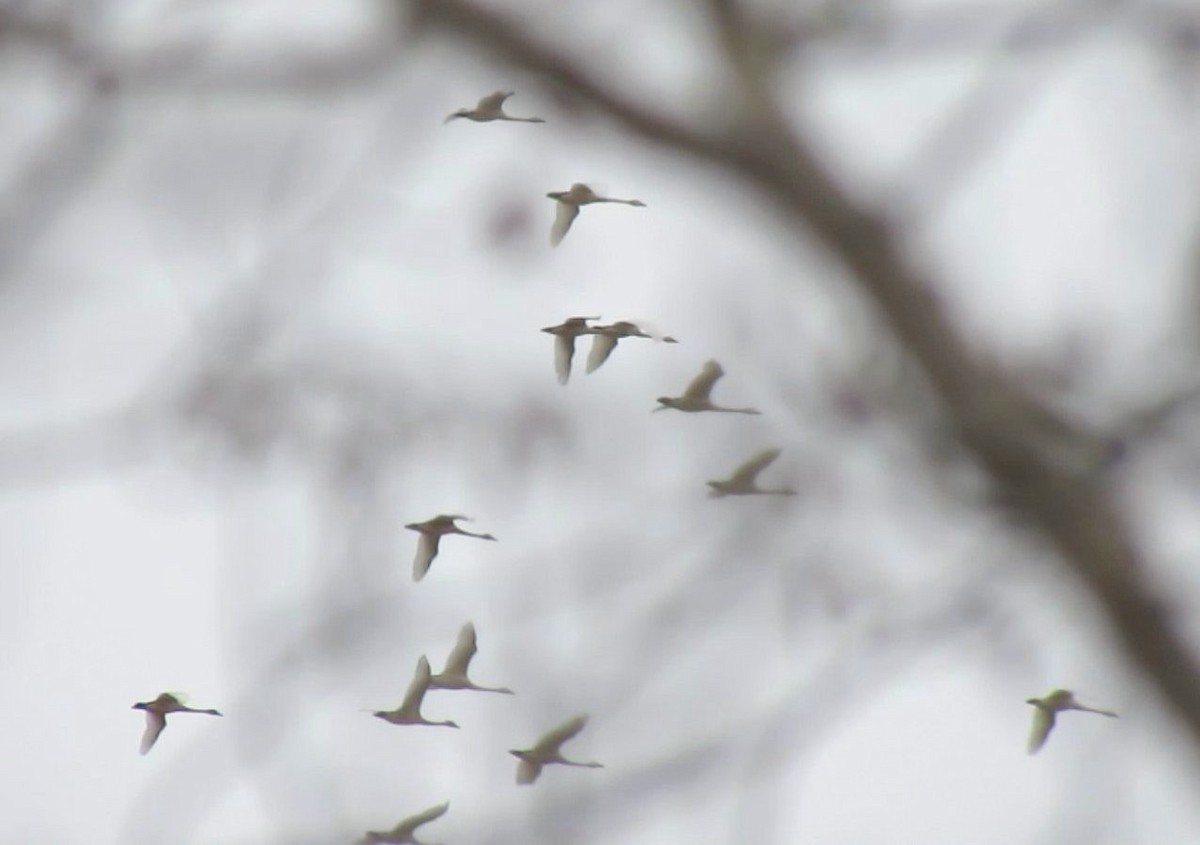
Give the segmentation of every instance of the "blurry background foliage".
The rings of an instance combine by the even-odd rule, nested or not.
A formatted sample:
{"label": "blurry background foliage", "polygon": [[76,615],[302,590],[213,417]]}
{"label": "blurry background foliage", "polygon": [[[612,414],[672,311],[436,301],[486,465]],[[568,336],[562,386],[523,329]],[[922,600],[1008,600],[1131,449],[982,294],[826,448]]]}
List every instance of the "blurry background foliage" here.
{"label": "blurry background foliage", "polygon": [[[0,9],[0,677],[8,716],[0,730],[0,840],[17,843],[342,843],[447,799],[451,810],[421,834],[444,843],[1184,843],[1200,838],[1200,675],[1196,668],[1200,478],[1197,237],[1197,65],[1200,13],[1191,3],[754,0],[191,2],[176,0],[4,0]],[[396,707],[420,653],[439,666],[468,618],[480,630],[475,679],[516,689],[515,698],[432,692],[424,707],[462,731],[391,727],[358,710]],[[650,320],[680,344],[625,341],[601,370],[556,384],[547,327],[577,313]],[[570,750],[605,770],[549,770],[534,788],[516,788],[508,754],[576,711],[593,717]],[[416,536],[401,526],[443,512],[470,514],[499,544],[448,539],[424,582],[409,580]],[[1065,718],[1038,758],[1024,755],[1032,697],[1062,685],[1122,719]],[[764,416],[650,414],[656,395],[676,395],[709,357],[727,370],[715,396]],[[705,484],[770,445],[784,450],[768,474],[797,497],[707,499]],[[136,755],[142,717],[129,704],[180,688],[224,720],[176,718],[147,758]],[[648,207],[589,206],[558,249],[548,247],[553,192],[581,180]],[[495,89],[516,90],[508,109],[547,124],[441,122]]]}

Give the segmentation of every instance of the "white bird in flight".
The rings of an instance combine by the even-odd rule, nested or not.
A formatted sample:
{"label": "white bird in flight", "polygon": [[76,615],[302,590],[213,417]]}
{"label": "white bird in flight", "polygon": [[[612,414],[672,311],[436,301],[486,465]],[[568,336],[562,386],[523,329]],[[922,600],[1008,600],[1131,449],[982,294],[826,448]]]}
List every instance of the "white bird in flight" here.
{"label": "white bird in flight", "polygon": [[674,337],[660,335],[648,330],[648,326],[623,319],[608,325],[591,327],[590,333],[594,335],[586,366],[586,372],[590,374],[605,363],[622,338],[634,337],[649,338],[667,343],[679,343]]}
{"label": "white bird in flight", "polygon": [[1056,721],[1056,714],[1063,711],[1076,710],[1099,714],[1113,718],[1119,717],[1115,712],[1084,706],[1077,701],[1071,691],[1063,689],[1056,689],[1044,697],[1027,699],[1026,703],[1035,707],[1033,723],[1028,742],[1028,754],[1034,754],[1044,745]]}
{"label": "white bird in flight", "polygon": [[590,321],[599,320],[599,316],[592,317],[571,317],[564,320],[561,324],[544,328],[540,331],[555,335],[555,369],[559,383],[564,385],[568,382],[575,350],[575,340],[580,336],[593,333],[593,329],[586,324]]}
{"label": "white bird in flight", "polygon": [[778,458],[781,453],[780,448],[770,448],[762,451],[740,465],[728,479],[707,481],[710,497],[716,498],[732,495],[796,495],[797,491],[790,488],[762,488],[757,485],[756,479],[761,472]]}
{"label": "white bird in flight", "polygon": [[471,520],[465,515],[439,515],[424,522],[407,524],[405,528],[421,534],[413,565],[413,581],[420,581],[428,571],[439,550],[440,537],[447,534],[457,534],[492,541],[498,540],[493,535],[474,533],[462,529],[455,524],[456,520]]}
{"label": "white bird in flight", "polygon": [[578,762],[568,760],[562,757],[560,749],[563,744],[581,732],[587,724],[588,718],[587,714],[581,714],[563,723],[539,738],[532,748],[520,750],[513,749],[508,752],[520,760],[517,771],[516,782],[521,785],[531,784],[536,781],[544,766],[550,764],[558,764],[577,767],[600,768],[604,765],[597,762]]}
{"label": "white bird in flight", "polygon": [[512,690],[506,687],[486,687],[475,684],[468,676],[469,665],[477,651],[476,631],[472,622],[466,622],[460,630],[456,644],[447,659],[442,672],[431,676],[429,689],[470,690],[508,694],[514,694]]}
{"label": "white bird in flight", "polygon": [[652,410],[659,411],[671,408],[686,412],[697,412],[710,411],[758,415],[762,413],[754,408],[735,408],[717,405],[711,401],[710,394],[716,382],[724,375],[724,371],[716,360],[709,360],[704,365],[700,373],[687,386],[681,397],[658,397],[660,406]]}
{"label": "white bird in flight", "polygon": [[199,709],[188,707],[183,703],[181,695],[164,692],[151,701],[135,703],[131,708],[146,711],[146,726],[141,742],[139,752],[143,755],[148,753],[166,726],[166,714],[181,712],[222,716],[223,714],[214,709]]}
{"label": "white bird in flight", "polygon": [[364,837],[359,841],[361,845],[374,845],[378,843],[387,843],[387,845],[426,845],[415,837],[415,831],[423,825],[440,817],[446,813],[449,807],[449,801],[439,805],[431,807],[400,822],[389,831],[367,831]]}
{"label": "white bird in flight", "polygon": [[399,707],[390,711],[373,711],[374,716],[396,725],[417,725],[459,727],[454,721],[432,721],[425,718],[420,711],[422,701],[430,685],[432,675],[429,662],[423,654],[418,661],[414,675]]}
{"label": "white bird in flight", "polygon": [[516,92],[510,91],[497,91],[480,99],[474,109],[461,108],[446,117],[443,123],[448,123],[457,118],[465,118],[475,122],[489,122],[497,120],[518,122],[545,123],[544,119],[537,117],[517,117],[506,114],[503,109],[504,102]]}
{"label": "white bird in flight", "polygon": [[645,207],[645,203],[639,200],[620,199],[599,196],[585,183],[574,183],[567,192],[548,192],[547,197],[556,200],[556,218],[551,230],[550,241],[552,246],[556,246],[563,240],[580,210],[581,206],[593,203],[617,203],[640,207]]}

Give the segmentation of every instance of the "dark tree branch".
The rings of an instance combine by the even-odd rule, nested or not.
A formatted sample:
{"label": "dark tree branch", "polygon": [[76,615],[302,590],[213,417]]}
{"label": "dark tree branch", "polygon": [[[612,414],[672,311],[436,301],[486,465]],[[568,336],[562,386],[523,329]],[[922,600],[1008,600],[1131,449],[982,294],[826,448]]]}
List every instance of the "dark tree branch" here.
{"label": "dark tree branch", "polygon": [[860,206],[830,175],[803,139],[793,134],[776,111],[739,130],[697,127],[669,118],[611,88],[563,53],[529,36],[515,21],[466,0],[415,0],[415,24],[438,27],[466,39],[492,55],[565,86],[597,110],[644,139],[712,164],[754,187],[796,225],[809,229],[852,273],[857,285],[874,303],[940,395],[957,434],[1005,492],[1061,553],[1061,560],[1089,590],[1104,613],[1129,664],[1161,692],[1200,750],[1200,666],[1152,586],[1123,519],[1108,494],[1093,440],[1036,403],[976,355],[942,311],[929,282],[907,256],[902,242],[882,217]]}

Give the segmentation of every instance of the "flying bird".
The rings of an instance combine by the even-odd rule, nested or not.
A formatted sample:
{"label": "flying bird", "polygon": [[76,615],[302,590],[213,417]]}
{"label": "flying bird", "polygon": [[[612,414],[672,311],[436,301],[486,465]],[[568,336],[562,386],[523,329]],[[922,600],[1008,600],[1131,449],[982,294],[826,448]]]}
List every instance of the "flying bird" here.
{"label": "flying bird", "polygon": [[729,478],[724,480],[711,480],[706,483],[710,486],[709,497],[716,498],[732,495],[796,495],[797,491],[790,488],[760,488],[756,482],[757,476],[780,456],[781,448],[770,448],[760,452],[739,466]]}
{"label": "flying bird", "polygon": [[1055,725],[1057,713],[1070,710],[1090,712],[1113,718],[1119,717],[1115,712],[1084,706],[1077,701],[1071,691],[1057,688],[1043,698],[1030,698],[1025,702],[1035,707],[1033,723],[1028,742],[1028,754],[1034,754],[1044,745],[1051,731]]}
{"label": "flying bird", "polygon": [[374,716],[396,725],[416,725],[443,726],[455,728],[459,727],[454,721],[432,721],[425,718],[420,711],[422,701],[431,683],[431,669],[426,656],[422,655],[417,662],[416,670],[400,706],[392,711],[373,711]]}
{"label": "flying bird", "polygon": [[360,845],[374,845],[378,843],[387,843],[387,845],[426,845],[415,837],[415,832],[419,827],[444,815],[448,811],[449,801],[427,809],[400,822],[389,831],[367,831],[364,837],[359,841]]}
{"label": "flying bird", "polygon": [[456,520],[471,520],[465,515],[439,515],[424,522],[407,524],[405,528],[421,534],[413,565],[413,581],[420,581],[428,571],[439,550],[440,537],[447,534],[457,534],[492,541],[498,539],[490,534],[478,534],[461,529],[455,524]]}
{"label": "flying bird", "polygon": [[551,334],[555,336],[555,369],[559,383],[565,385],[569,379],[572,361],[574,356],[576,338],[583,335],[593,333],[593,329],[586,324],[590,321],[599,320],[599,316],[592,317],[571,317],[566,319],[561,324],[541,329],[542,332]]}
{"label": "flying bird", "polygon": [[489,122],[497,120],[518,122],[545,123],[544,119],[537,117],[517,117],[506,114],[503,109],[504,102],[516,92],[510,91],[497,91],[480,99],[474,109],[461,108],[446,117],[443,123],[448,123],[457,118],[465,118],[475,122]]}
{"label": "flying bird", "polygon": [[580,210],[581,206],[593,203],[617,203],[640,207],[645,207],[645,203],[639,200],[620,199],[599,196],[588,185],[581,183],[574,183],[567,192],[548,192],[547,197],[556,200],[556,218],[551,230],[550,241],[552,246],[556,246],[563,240]]}
{"label": "flying bird", "polygon": [[468,676],[468,670],[470,663],[477,651],[476,631],[472,622],[467,622],[461,628],[455,645],[447,659],[442,672],[431,676],[428,689],[471,690],[509,694],[514,694],[512,690],[506,687],[486,687],[475,684]]}
{"label": "flying bird", "polygon": [[594,335],[585,371],[589,374],[597,369],[607,360],[622,338],[634,337],[649,338],[667,343],[679,343],[673,337],[661,335],[648,331],[646,326],[630,321],[618,321],[609,325],[591,327],[590,333]]}
{"label": "flying bird", "polygon": [[131,709],[146,711],[146,726],[140,745],[140,754],[144,755],[149,752],[166,726],[166,714],[181,712],[222,716],[223,714],[214,709],[197,709],[186,706],[178,694],[163,692],[152,701],[135,703]]}
{"label": "flying bird", "polygon": [[521,750],[509,750],[511,754],[520,760],[515,781],[522,786],[535,783],[545,765],[556,764],[580,767],[597,768],[604,767],[600,762],[576,762],[563,758],[560,751],[561,746],[582,731],[587,723],[589,717],[585,714],[581,714],[558,726],[541,737],[532,748]]}
{"label": "flying bird", "polygon": [[724,371],[716,360],[709,360],[704,365],[700,373],[687,386],[681,397],[658,397],[660,406],[652,410],[659,411],[669,408],[687,412],[713,411],[757,415],[762,413],[754,408],[735,408],[716,405],[709,398],[715,383],[724,375]]}

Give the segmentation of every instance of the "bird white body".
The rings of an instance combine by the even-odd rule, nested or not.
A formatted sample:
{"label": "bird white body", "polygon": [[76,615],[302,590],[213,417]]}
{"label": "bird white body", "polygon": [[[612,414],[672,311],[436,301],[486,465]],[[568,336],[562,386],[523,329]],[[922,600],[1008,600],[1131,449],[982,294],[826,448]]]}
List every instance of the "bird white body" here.
{"label": "bird white body", "polygon": [[400,706],[392,711],[374,711],[374,716],[395,725],[413,725],[442,726],[456,728],[460,727],[453,721],[430,721],[421,714],[421,705],[424,697],[430,686],[432,675],[429,662],[423,654],[419,659],[412,679]]}
{"label": "bird white body", "polygon": [[1078,702],[1070,690],[1056,689],[1041,699],[1035,698],[1027,699],[1027,703],[1035,707],[1035,712],[1027,749],[1029,754],[1033,754],[1043,747],[1056,722],[1056,715],[1061,712],[1075,710],[1093,713],[1113,718],[1119,717],[1115,712],[1085,706]]}
{"label": "bird white body", "polygon": [[645,203],[639,200],[622,199],[598,196],[594,190],[584,183],[574,183],[569,190],[562,192],[549,192],[546,197],[556,200],[556,218],[550,233],[551,246],[557,246],[565,237],[583,205],[595,203],[616,203],[645,208]]}
{"label": "bird white body", "polygon": [[431,807],[400,822],[392,829],[388,831],[367,831],[364,837],[358,842],[362,845],[425,845],[414,836],[417,828],[445,814],[449,807],[449,801],[439,805]]}
{"label": "bird white body", "polygon": [[709,360],[704,365],[701,371],[687,386],[681,397],[658,397],[659,407],[653,410],[658,411],[670,408],[690,413],[709,411],[757,415],[761,412],[753,408],[735,408],[717,405],[711,400],[710,395],[715,384],[724,374],[724,370],[716,360]]}
{"label": "bird white body", "polygon": [[529,749],[515,749],[508,752],[520,760],[515,781],[520,785],[529,785],[536,781],[545,765],[556,764],[577,767],[598,768],[603,767],[601,763],[572,761],[563,757],[560,750],[562,745],[582,731],[588,722],[588,715],[582,714],[570,719],[545,734]]}
{"label": "bird white body", "polygon": [[146,714],[146,725],[139,749],[141,755],[147,754],[151,749],[166,726],[166,716],[170,713],[196,713],[219,716],[224,715],[215,709],[199,709],[185,706],[180,695],[164,692],[151,701],[135,703],[131,708],[144,710]]}
{"label": "bird white body", "polygon": [[757,485],[757,476],[780,456],[781,450],[777,448],[763,450],[740,465],[728,479],[708,481],[710,497],[716,498],[733,495],[795,495],[797,491],[790,488],[762,488]]}
{"label": "bird white body", "polygon": [[514,117],[504,112],[503,107],[505,101],[516,92],[510,91],[497,91],[480,99],[474,109],[462,108],[449,115],[442,123],[448,123],[457,118],[463,118],[476,122],[507,121],[514,122],[545,123],[544,119],[537,117]]}
{"label": "bird white body", "polygon": [[616,348],[621,339],[631,337],[648,338],[667,343],[679,342],[672,337],[649,331],[646,325],[624,320],[604,326],[592,326],[589,332],[594,336],[585,371],[590,374],[602,365]]}
{"label": "bird white body", "polygon": [[505,687],[486,687],[475,684],[468,676],[469,664],[477,652],[477,636],[473,623],[467,621],[460,630],[456,644],[448,657],[442,672],[434,675],[430,678],[428,689],[472,690],[508,694],[514,694],[512,690]]}
{"label": "bird white body", "polygon": [[599,315],[592,317],[571,317],[564,320],[561,324],[544,328],[541,331],[555,336],[555,370],[559,383],[564,385],[568,382],[575,350],[575,341],[580,336],[594,333],[592,328],[588,326],[588,322],[600,319]]}
{"label": "bird white body", "polygon": [[425,576],[438,553],[441,536],[448,534],[456,534],[491,541],[497,541],[493,535],[475,533],[464,530],[454,523],[458,520],[469,520],[469,517],[461,515],[440,515],[421,523],[406,524],[405,528],[420,533],[420,537],[413,565],[413,581],[420,581]]}

